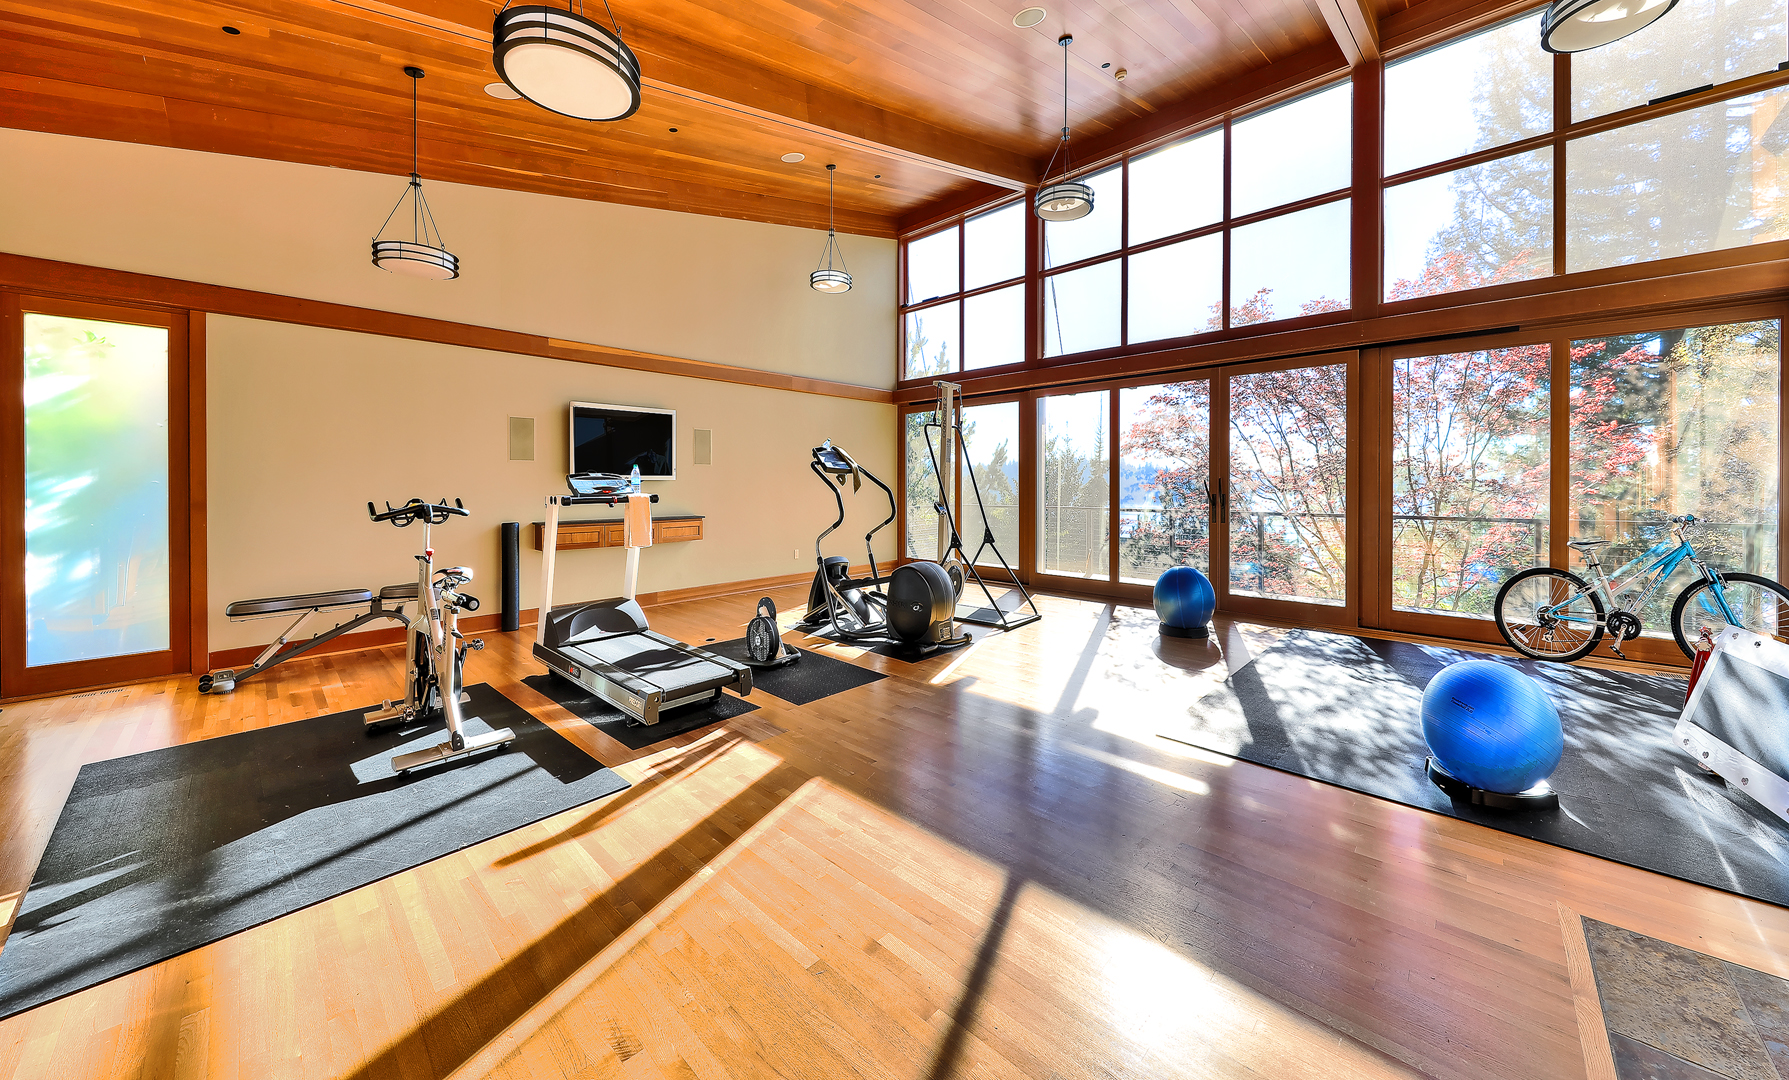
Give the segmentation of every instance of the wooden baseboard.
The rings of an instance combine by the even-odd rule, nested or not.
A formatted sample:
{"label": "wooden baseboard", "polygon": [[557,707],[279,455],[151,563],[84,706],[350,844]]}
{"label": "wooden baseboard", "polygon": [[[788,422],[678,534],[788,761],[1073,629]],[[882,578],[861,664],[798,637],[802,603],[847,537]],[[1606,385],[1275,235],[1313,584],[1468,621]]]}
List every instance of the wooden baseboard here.
{"label": "wooden baseboard", "polygon": [[[814,575],[809,571],[794,574],[717,583],[708,585],[638,594],[637,601],[646,607],[746,593],[758,593],[778,588],[808,583]],[[342,635],[309,651],[306,655],[320,655],[354,651],[403,643],[404,630],[400,627],[388,626],[377,629]],[[250,664],[266,647],[266,643],[211,652],[206,672]],[[462,632],[494,632],[501,626],[501,613],[464,616],[459,623]],[[530,626],[536,621],[538,610],[523,609],[520,615],[521,626]],[[868,574],[868,564],[849,568],[852,575]]]}

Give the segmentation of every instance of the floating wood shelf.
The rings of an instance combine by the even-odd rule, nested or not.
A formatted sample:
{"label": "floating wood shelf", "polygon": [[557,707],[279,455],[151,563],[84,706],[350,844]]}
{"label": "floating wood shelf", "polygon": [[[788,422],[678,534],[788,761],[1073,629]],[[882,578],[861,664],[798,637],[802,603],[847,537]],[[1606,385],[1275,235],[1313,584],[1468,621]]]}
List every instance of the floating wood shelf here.
{"label": "floating wood shelf", "polygon": [[[558,550],[625,546],[625,527],[621,519],[587,521],[560,521],[558,528]],[[653,543],[669,543],[702,540],[704,516],[668,516],[652,520]],[[537,550],[544,550],[545,522],[534,522],[534,545]]]}

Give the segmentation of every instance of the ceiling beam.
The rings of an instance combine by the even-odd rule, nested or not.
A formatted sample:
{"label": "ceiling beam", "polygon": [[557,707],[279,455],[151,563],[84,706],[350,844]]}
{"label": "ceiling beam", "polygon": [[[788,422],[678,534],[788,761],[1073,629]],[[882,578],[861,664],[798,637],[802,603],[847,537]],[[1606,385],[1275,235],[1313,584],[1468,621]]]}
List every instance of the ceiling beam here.
{"label": "ceiling beam", "polygon": [[1329,27],[1330,31],[1351,67],[1378,59],[1380,55],[1378,29],[1372,11],[1359,0],[1313,0]]}
{"label": "ceiling beam", "polygon": [[[1037,165],[1027,155],[1001,148],[699,45],[678,32],[636,22],[626,28],[628,46],[640,57],[643,88],[831,140],[843,148],[883,155],[969,180],[1011,190],[1023,190],[1037,181]],[[477,0],[335,0],[343,6],[405,25],[410,30],[475,40],[488,48],[491,38],[491,5]]]}

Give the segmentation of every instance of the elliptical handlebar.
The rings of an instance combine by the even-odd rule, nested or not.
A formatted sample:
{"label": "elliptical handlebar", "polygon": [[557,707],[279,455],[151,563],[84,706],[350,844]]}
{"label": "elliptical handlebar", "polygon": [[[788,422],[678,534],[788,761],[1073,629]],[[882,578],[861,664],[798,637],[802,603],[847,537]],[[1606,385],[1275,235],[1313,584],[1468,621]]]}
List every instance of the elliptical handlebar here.
{"label": "elliptical handlebar", "polygon": [[449,516],[470,516],[459,499],[455,499],[451,506],[444,497],[439,503],[429,503],[418,498],[413,498],[403,505],[394,509],[388,501],[384,512],[378,511],[371,500],[367,504],[369,516],[373,522],[389,522],[400,528],[405,527],[417,520],[423,520],[430,525],[437,525],[445,522]]}
{"label": "elliptical handlebar", "polygon": [[847,476],[866,478],[885,493],[889,506],[889,515],[864,535],[870,568],[870,583],[877,584],[882,581],[873,551],[873,537],[898,517],[898,505],[892,489],[872,472],[854,460],[846,451],[827,440],[822,446],[813,448],[810,468],[823,482],[835,499],[837,510],[837,519],[817,536],[815,545],[816,562],[823,565],[824,556],[821,547],[823,540],[844,523],[846,513],[841,493]]}

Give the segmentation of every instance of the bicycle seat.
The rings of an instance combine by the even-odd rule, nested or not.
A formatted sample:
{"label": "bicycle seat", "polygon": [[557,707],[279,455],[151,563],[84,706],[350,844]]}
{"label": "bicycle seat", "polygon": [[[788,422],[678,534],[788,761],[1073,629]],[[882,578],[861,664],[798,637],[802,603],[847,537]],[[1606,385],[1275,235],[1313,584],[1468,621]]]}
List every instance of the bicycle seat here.
{"label": "bicycle seat", "polygon": [[1609,539],[1589,538],[1568,540],[1567,546],[1581,550],[1593,548],[1611,543]]}

